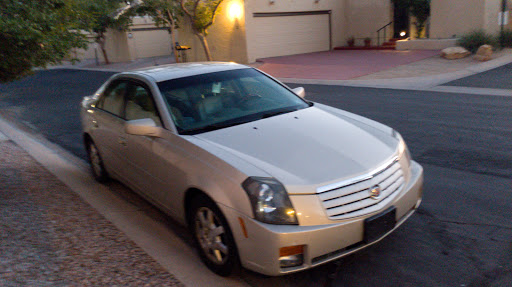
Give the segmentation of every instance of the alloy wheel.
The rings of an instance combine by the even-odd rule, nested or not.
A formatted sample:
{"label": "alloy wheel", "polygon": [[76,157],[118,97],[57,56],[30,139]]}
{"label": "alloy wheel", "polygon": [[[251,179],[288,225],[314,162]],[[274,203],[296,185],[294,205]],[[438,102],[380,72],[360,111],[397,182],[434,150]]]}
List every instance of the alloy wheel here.
{"label": "alloy wheel", "polygon": [[220,265],[225,264],[229,256],[229,249],[226,240],[226,236],[225,229],[220,220],[214,212],[207,207],[202,207],[197,210],[195,221],[195,233],[198,241],[207,258],[213,263]]}

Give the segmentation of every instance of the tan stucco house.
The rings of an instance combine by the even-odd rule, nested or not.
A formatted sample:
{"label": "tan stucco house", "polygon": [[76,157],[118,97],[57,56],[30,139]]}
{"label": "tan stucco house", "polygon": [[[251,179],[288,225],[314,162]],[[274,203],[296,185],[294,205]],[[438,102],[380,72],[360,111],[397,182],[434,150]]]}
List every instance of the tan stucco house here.
{"label": "tan stucco house", "polygon": [[[345,46],[347,37],[356,37],[356,45],[361,45],[365,37],[372,38],[373,43],[381,42],[397,36],[402,30],[407,33],[406,37],[414,35],[414,19],[410,17],[407,12],[396,9],[390,0],[224,0],[214,24],[209,30],[208,42],[214,59],[221,61],[233,61],[243,63],[251,63],[261,58],[329,50],[337,46]],[[502,0],[431,0],[430,38],[452,38],[476,29],[483,29],[490,33],[497,33],[500,28],[498,20]],[[149,17],[136,17],[130,30],[126,32],[110,31],[107,47],[112,61],[126,61],[146,57],[171,55],[171,41],[167,29],[155,27]],[[185,22],[176,34],[177,38],[181,45],[187,45],[192,47],[187,56],[189,61],[198,61],[205,60],[203,49],[197,37],[193,35]],[[94,57],[94,46],[81,57],[90,58]],[[377,30],[387,25],[385,38],[383,28],[378,35]],[[506,0],[509,4],[507,9],[512,8],[512,0]],[[512,28],[508,23],[507,28]]]}

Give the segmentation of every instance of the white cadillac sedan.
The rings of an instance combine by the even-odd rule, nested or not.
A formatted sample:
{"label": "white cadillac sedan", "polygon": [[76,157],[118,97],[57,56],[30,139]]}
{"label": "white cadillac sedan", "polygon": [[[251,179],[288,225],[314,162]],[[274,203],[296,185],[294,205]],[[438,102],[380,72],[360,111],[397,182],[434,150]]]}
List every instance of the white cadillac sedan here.
{"label": "white cadillac sedan", "polygon": [[402,224],[420,205],[422,195],[423,171],[421,166],[412,160],[406,145],[398,132],[384,125],[348,112],[305,100],[303,88],[292,89],[256,69],[236,63],[211,63],[176,64],[114,75],[94,95],[83,100],[81,113],[84,140],[89,156],[93,174],[98,181],[104,181],[110,177],[116,178],[179,221],[189,226],[203,262],[215,273],[225,276],[237,265],[268,275],[281,275],[313,267],[339,258],[377,242]]}

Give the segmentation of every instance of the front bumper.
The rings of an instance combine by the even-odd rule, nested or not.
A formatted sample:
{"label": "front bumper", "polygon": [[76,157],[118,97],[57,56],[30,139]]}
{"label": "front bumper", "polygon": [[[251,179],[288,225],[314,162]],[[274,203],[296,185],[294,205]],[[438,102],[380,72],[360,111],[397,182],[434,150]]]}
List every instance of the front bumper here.
{"label": "front bumper", "polygon": [[[329,224],[305,226],[287,225],[274,225],[262,223],[255,220],[226,207],[221,208],[231,227],[238,249],[241,263],[245,268],[267,275],[281,275],[307,269],[342,257],[378,242],[396,229],[418,208],[421,202],[423,181],[423,168],[418,164],[412,161],[411,168],[411,176],[405,189],[390,203],[380,211],[384,210],[393,205],[396,209],[396,224],[393,229],[386,233],[376,240],[369,243],[364,242],[364,220],[376,214],[374,213],[347,220],[333,221]],[[281,268],[279,262],[279,248],[298,245],[304,245],[304,262],[301,266],[285,268]]]}

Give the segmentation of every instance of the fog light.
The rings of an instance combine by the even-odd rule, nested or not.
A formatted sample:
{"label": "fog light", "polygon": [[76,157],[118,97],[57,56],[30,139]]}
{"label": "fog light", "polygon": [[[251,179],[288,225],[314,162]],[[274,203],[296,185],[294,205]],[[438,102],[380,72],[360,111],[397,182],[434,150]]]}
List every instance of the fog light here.
{"label": "fog light", "polygon": [[293,267],[300,266],[303,264],[303,254],[298,254],[296,255],[295,255],[280,257],[279,261],[280,263],[280,267],[283,268]]}
{"label": "fog light", "polygon": [[304,261],[304,245],[297,245],[299,246],[294,246],[284,247],[280,248],[279,252],[280,257],[279,258],[280,267],[283,268],[294,267],[303,265]]}

